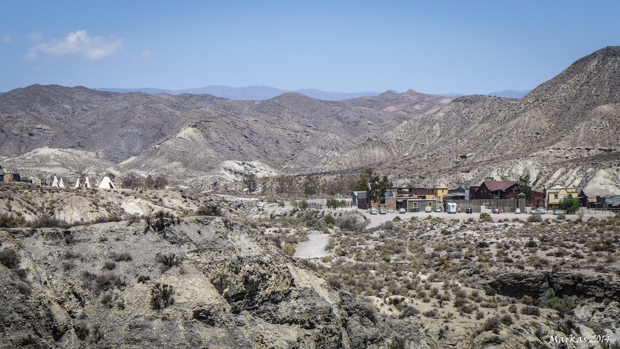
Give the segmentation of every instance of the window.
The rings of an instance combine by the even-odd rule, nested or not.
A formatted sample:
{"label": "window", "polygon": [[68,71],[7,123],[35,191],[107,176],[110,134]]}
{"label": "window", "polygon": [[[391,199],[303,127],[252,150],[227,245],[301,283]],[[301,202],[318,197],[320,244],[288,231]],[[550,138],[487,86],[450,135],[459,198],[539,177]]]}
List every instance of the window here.
{"label": "window", "polygon": [[554,198],[557,199],[558,199],[558,194],[554,194]]}

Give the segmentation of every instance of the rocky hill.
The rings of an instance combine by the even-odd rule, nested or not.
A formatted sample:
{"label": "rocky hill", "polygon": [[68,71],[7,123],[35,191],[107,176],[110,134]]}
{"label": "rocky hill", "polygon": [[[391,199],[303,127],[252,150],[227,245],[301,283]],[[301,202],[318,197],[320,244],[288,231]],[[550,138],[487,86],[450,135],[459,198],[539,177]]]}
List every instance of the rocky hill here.
{"label": "rocky hill", "polygon": [[[385,103],[378,109],[334,101],[321,101],[296,93],[286,93],[265,101],[233,101],[206,95],[183,94],[175,96],[164,94],[151,95],[139,92],[123,94],[90,90],[82,87],[41,86],[35,85],[22,89],[18,89],[0,95],[0,115],[2,122],[0,133],[0,153],[8,159],[1,166],[17,169],[28,175],[54,174],[75,175],[78,171],[67,163],[90,163],[91,173],[137,171],[143,173],[166,173],[173,181],[190,183],[197,180],[199,185],[207,178],[221,178],[222,164],[227,161],[248,162],[255,161],[279,173],[293,173],[319,171],[341,153],[352,150],[368,138],[378,136],[408,119],[411,115],[384,111]],[[434,107],[432,101],[409,100],[410,110],[417,103],[423,103],[423,110]],[[32,159],[40,159],[42,153],[52,156],[37,168],[33,167]],[[65,158],[69,148],[72,152],[70,162]]]}
{"label": "rocky hill", "polygon": [[385,171],[399,174],[404,181],[419,181],[432,186],[437,180],[452,185],[480,183],[486,177],[517,179],[527,173],[538,188],[555,184],[594,187],[602,185],[620,188],[620,138],[615,136],[620,130],[620,47],[607,47],[579,60],[556,77],[542,84],[519,100],[484,96],[469,96],[457,98],[435,114],[418,116],[406,121],[393,130],[367,142],[360,147],[342,156],[335,167],[346,168],[354,166],[360,158],[382,164]]}
{"label": "rocky hill", "polygon": [[343,101],[352,106],[364,107],[373,109],[405,114],[431,114],[437,111],[450,102],[454,98],[419,93],[412,90],[409,90],[401,94],[398,94],[391,91],[387,91],[377,96],[365,97],[361,97]]}
{"label": "rocky hill", "polygon": [[[620,192],[620,123],[619,84],[620,47],[607,47],[579,60],[556,77],[542,84],[520,99],[479,96],[467,96],[454,99],[408,91],[399,95],[390,91],[377,96],[337,101],[318,100],[296,93],[285,93],[265,101],[229,100],[208,95],[125,93],[95,91],[80,87],[42,86],[36,85],[0,94],[0,154],[5,157],[0,165],[22,171],[27,168],[26,175],[76,174],[76,169],[66,166],[67,161],[54,161],[70,148],[75,162],[93,163],[91,173],[100,174],[111,171],[119,174],[134,171],[144,175],[165,173],[173,182],[203,188],[217,181],[227,181],[253,169],[250,165],[231,175],[228,164],[255,163],[259,175],[322,172],[353,173],[370,166],[392,176],[397,184],[434,185],[440,181],[450,186],[475,185],[487,178],[512,179],[528,174],[536,189],[558,185],[596,188],[604,187]],[[43,153],[55,154],[45,166],[33,169],[32,160]]]}

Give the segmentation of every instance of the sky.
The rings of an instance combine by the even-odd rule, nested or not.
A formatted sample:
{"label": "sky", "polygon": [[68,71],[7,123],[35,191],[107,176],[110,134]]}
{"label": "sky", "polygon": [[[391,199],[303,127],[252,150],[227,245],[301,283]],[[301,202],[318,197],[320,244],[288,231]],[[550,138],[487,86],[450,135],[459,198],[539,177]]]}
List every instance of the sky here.
{"label": "sky", "polygon": [[332,92],[373,92],[413,90],[426,93],[482,94],[506,90],[529,90],[557,75],[578,59],[606,46],[620,45],[620,1],[461,1],[324,1],[320,0],[272,1],[155,1],[27,1],[0,0],[0,91],[4,92],[33,84],[75,86],[94,88],[157,88],[175,90],[215,85],[234,87],[262,85],[287,90],[314,88]]}

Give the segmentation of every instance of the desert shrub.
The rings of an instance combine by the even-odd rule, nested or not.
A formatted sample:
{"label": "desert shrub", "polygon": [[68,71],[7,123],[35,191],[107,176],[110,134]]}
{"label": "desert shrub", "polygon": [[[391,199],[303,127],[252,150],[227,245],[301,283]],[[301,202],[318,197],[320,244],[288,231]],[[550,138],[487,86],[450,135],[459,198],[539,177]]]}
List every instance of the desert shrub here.
{"label": "desert shrub", "polygon": [[14,269],[18,267],[20,263],[20,258],[16,251],[12,249],[5,249],[1,251],[0,252],[0,263],[4,265],[6,267],[10,269]]}
{"label": "desert shrub", "polygon": [[63,220],[60,220],[54,217],[52,217],[46,214],[45,214],[30,222],[29,226],[34,228],[55,227],[67,228],[70,227],[70,224]]}
{"label": "desert shrub", "polygon": [[106,261],[104,265],[104,268],[108,270],[112,270],[116,268],[116,263],[111,261]]}
{"label": "desert shrub", "polygon": [[512,313],[517,314],[518,309],[516,305],[515,304],[511,304],[508,308],[508,311]]}
{"label": "desert shrub", "polygon": [[538,247],[538,246],[537,242],[532,239],[528,240],[525,244],[525,247],[531,248]]}
{"label": "desert shrub", "polygon": [[357,218],[353,216],[348,216],[350,217],[343,218],[339,218],[337,221],[336,225],[340,228],[345,230],[354,231],[358,231],[362,230],[365,226],[365,223],[358,222]]}
{"label": "desert shrub", "polygon": [[483,327],[485,331],[494,331],[494,332],[498,331],[501,327],[501,322],[499,318],[495,317],[491,317],[486,320]]}
{"label": "desert shrub", "polygon": [[210,205],[200,207],[197,211],[196,209],[196,215],[219,216],[221,215],[221,210],[218,206],[214,204],[210,204]]}
{"label": "desert shrub", "polygon": [[479,220],[483,222],[492,222],[493,220],[491,216],[487,213],[480,213]]}
{"label": "desert shrub", "polygon": [[112,300],[113,298],[111,294],[107,294],[107,293],[103,295],[100,300],[100,303],[105,306],[113,306]]}
{"label": "desert shrub", "polygon": [[13,214],[4,214],[0,215],[0,228],[11,228],[23,226],[25,223],[25,218],[19,214],[14,216]]}
{"label": "desert shrub", "polygon": [[528,222],[533,223],[538,222],[542,222],[542,218],[540,214],[532,214],[528,216],[527,221]]}
{"label": "desert shrub", "polygon": [[514,322],[512,316],[508,314],[507,314],[503,316],[502,316],[500,320],[504,325],[509,326],[513,324]]}
{"label": "desert shrub", "polygon": [[114,252],[111,254],[111,258],[116,262],[127,261],[131,261],[132,259],[131,253],[125,252],[119,254]]}
{"label": "desert shrub", "polygon": [[485,295],[489,296],[493,296],[497,293],[495,289],[491,288],[489,285],[485,285],[484,287]]}
{"label": "desert shrub", "polygon": [[551,298],[547,299],[543,302],[544,306],[558,311],[564,313],[575,308],[574,298],[564,295],[563,299],[556,296]]}
{"label": "desert shrub", "polygon": [[69,250],[65,252],[62,257],[63,257],[63,259],[78,259],[82,256],[80,254],[73,252],[75,251]]}
{"label": "desert shrub", "polygon": [[163,272],[173,267],[177,266],[181,264],[183,260],[183,258],[172,253],[167,254],[157,253],[156,256],[156,262],[162,264],[161,268]]}
{"label": "desert shrub", "polygon": [[567,216],[563,213],[559,213],[561,214],[557,215],[556,219],[560,220],[564,220],[566,217]]}
{"label": "desert shrub", "polygon": [[294,254],[296,250],[294,245],[290,243],[288,243],[284,245],[282,249],[283,253],[289,256],[295,255]]}
{"label": "desert shrub", "polygon": [[425,312],[424,311],[423,315],[429,318],[435,318],[437,316],[438,312],[437,310],[433,309],[430,310]]}
{"label": "desert shrub", "polygon": [[401,319],[419,314],[420,312],[417,308],[410,306],[406,308],[403,311],[400,316]]}
{"label": "desert shrub", "polygon": [[[94,290],[97,294],[100,292],[110,290],[115,287],[122,288],[125,284],[116,274],[106,273],[107,274],[102,274],[98,276],[95,275],[95,279],[92,285]],[[95,274],[90,274],[93,275]]]}
{"label": "desert shrub", "polygon": [[332,225],[336,224],[336,220],[329,214],[326,215],[322,217],[324,218],[322,218],[326,225]]}
{"label": "desert shrub", "polygon": [[540,310],[538,307],[534,306],[526,306],[521,309],[521,313],[527,315],[541,316],[540,315]]}
{"label": "desert shrub", "polygon": [[174,300],[173,296],[174,294],[174,290],[173,286],[164,284],[157,283],[151,290],[151,308],[154,310],[160,310],[174,304]]}

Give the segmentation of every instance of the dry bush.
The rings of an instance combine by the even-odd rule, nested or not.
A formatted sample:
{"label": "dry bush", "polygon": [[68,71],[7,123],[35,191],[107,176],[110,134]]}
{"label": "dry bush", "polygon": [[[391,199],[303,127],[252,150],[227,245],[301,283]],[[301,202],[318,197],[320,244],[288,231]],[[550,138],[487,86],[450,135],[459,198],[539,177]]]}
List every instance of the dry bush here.
{"label": "dry bush", "polygon": [[18,267],[20,263],[20,257],[15,250],[11,249],[5,249],[1,251],[0,252],[0,263],[4,265],[6,267],[10,269],[14,269]]}
{"label": "dry bush", "polygon": [[131,261],[132,259],[131,253],[125,252],[119,254],[114,252],[111,254],[111,258],[116,262],[127,261]]}
{"label": "dry bush", "polygon": [[170,285],[156,283],[151,290],[151,308],[154,310],[160,310],[165,308],[174,304],[174,297],[173,299],[174,292],[174,288]]}

